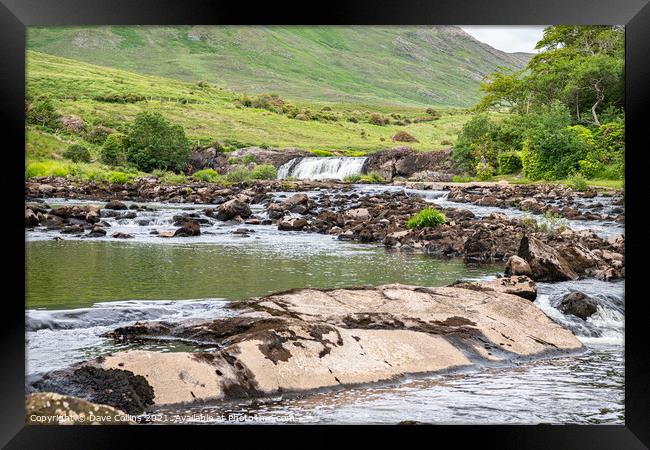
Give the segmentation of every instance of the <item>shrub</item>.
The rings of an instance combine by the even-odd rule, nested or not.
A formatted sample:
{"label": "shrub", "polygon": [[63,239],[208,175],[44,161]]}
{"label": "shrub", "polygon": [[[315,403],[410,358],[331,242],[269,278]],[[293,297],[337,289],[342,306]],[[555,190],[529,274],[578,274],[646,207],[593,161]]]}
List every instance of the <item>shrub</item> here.
{"label": "shrub", "polygon": [[114,166],[126,163],[126,155],[124,147],[124,135],[119,133],[114,133],[107,136],[100,150],[100,160],[105,164]]}
{"label": "shrub", "polygon": [[564,108],[554,107],[548,111],[533,116],[527,134],[526,142],[522,151],[522,163],[524,175],[531,180],[548,179],[562,179],[579,168],[579,161],[585,158],[590,145],[574,128],[569,126],[570,122],[570,115]]}
{"label": "shrub", "polygon": [[113,129],[100,125],[95,127],[90,131],[86,135],[85,139],[89,142],[94,144],[101,145],[103,144],[109,135],[115,132]]}
{"label": "shrub", "polygon": [[189,159],[189,144],[182,126],[169,123],[162,115],[156,112],[141,112],[137,116],[124,140],[124,146],[126,150],[127,160],[134,163],[140,170],[148,172],[155,169],[160,169],[180,171],[185,167]]}
{"label": "shrub", "polygon": [[407,132],[405,131],[399,131],[399,132],[395,134],[392,138],[393,141],[398,142],[419,142],[416,138]]}
{"label": "shrub", "polygon": [[472,177],[468,176],[462,176],[454,175],[456,176],[452,176],[452,182],[461,183],[465,183],[470,182],[473,180]]}
{"label": "shrub", "polygon": [[258,165],[253,169],[251,174],[253,179],[260,180],[269,180],[277,178],[277,170],[273,165],[269,164],[261,164],[263,165]]}
{"label": "shrub", "polygon": [[584,191],[588,189],[588,185],[587,180],[582,174],[575,174],[567,179],[569,186],[573,189],[577,191]]}
{"label": "shrub", "polygon": [[407,228],[411,229],[416,228],[431,227],[435,227],[446,222],[446,216],[441,212],[433,208],[428,207],[422,210],[410,218],[407,222]]}
{"label": "shrub", "polygon": [[353,175],[348,175],[343,178],[343,181],[347,183],[355,183],[359,182],[362,178],[363,177],[359,174],[351,174]]}
{"label": "shrub", "polygon": [[522,163],[520,154],[516,152],[502,152],[497,156],[498,164],[498,170],[499,174],[504,175],[512,174],[517,173],[522,169]]}
{"label": "shrub", "polygon": [[452,160],[456,168],[469,172],[473,172],[480,157],[487,157],[486,152],[491,149],[491,135],[495,126],[487,114],[478,114],[471,119],[464,125],[455,145],[452,152]]}
{"label": "shrub", "polygon": [[192,174],[192,178],[198,181],[209,182],[214,183],[218,181],[221,177],[214,169],[207,168],[209,169],[205,169],[197,171]]}
{"label": "shrub", "polygon": [[475,168],[476,174],[480,181],[484,181],[489,180],[493,176],[495,172],[493,166],[489,163],[484,161],[480,161]]}
{"label": "shrub", "polygon": [[67,159],[71,160],[75,162],[90,162],[91,157],[89,150],[85,147],[81,145],[77,144],[71,144],[63,153],[63,157]]}
{"label": "shrub", "polygon": [[242,156],[241,161],[246,164],[253,163],[256,161],[255,155],[250,153]]}
{"label": "shrub", "polygon": [[251,171],[250,171],[244,167],[239,166],[224,176],[228,182],[235,183],[242,183],[251,180]]}
{"label": "shrub", "polygon": [[236,157],[229,157],[227,161],[229,165],[230,164],[238,164],[240,160]]}
{"label": "shrub", "polygon": [[368,119],[369,123],[376,125],[382,126],[387,124],[389,123],[389,119],[384,117],[377,113],[371,113]]}
{"label": "shrub", "polygon": [[49,98],[42,98],[30,103],[27,109],[27,122],[33,124],[40,125],[49,129],[58,129],[60,117]]}
{"label": "shrub", "polygon": [[430,116],[434,118],[438,118],[440,115],[437,110],[436,110],[433,108],[427,108],[426,111],[426,113]]}
{"label": "shrub", "polygon": [[107,179],[110,183],[119,184],[123,184],[127,183],[131,181],[135,178],[136,175],[118,171],[114,171],[109,174]]}

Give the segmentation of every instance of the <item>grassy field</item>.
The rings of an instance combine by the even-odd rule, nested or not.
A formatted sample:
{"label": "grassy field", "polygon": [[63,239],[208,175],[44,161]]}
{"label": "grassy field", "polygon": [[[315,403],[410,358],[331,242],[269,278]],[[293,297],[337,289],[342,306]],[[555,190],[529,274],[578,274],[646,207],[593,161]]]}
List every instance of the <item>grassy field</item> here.
{"label": "grassy field", "polygon": [[464,107],[472,106],[480,97],[478,88],[482,77],[499,67],[522,68],[530,55],[504,53],[476,40],[457,27],[404,26],[95,26],[91,27],[29,27],[27,35],[29,49],[45,53],[140,73],[193,82],[204,80],[240,92],[259,93],[272,91],[292,99],[383,105],[449,106]]}
{"label": "grassy field", "polygon": [[[417,150],[435,150],[449,147],[453,144],[458,133],[469,116],[462,109],[439,109],[439,119],[401,125],[389,114],[398,114],[400,119],[415,120],[426,118],[425,108],[411,106],[387,107],[375,107],[358,103],[328,103],[297,101],[294,105],[317,113],[324,108],[332,119],[300,120],[267,110],[240,106],[242,95],[210,84],[185,82],[166,78],[148,76],[89,64],[36,52],[27,51],[27,82],[28,98],[34,99],[45,94],[52,99],[57,111],[63,115],[75,115],[82,118],[88,129],[100,125],[123,131],[139,111],[158,111],[170,120],[183,126],[193,144],[208,144],[218,140],[238,146],[258,145],[283,148],[293,147],[334,151],[343,154],[365,153],[405,144],[390,140],[399,130],[407,131],[419,141],[407,144]],[[53,133],[29,125],[27,136],[27,160],[58,159],[68,143],[78,142],[88,146],[95,153],[97,148],[84,141],[83,134]],[[375,125],[366,121],[371,113],[378,113],[392,121],[387,125]],[[352,116],[361,118],[357,124],[348,120]],[[122,98],[127,99],[125,104],[112,102]]]}

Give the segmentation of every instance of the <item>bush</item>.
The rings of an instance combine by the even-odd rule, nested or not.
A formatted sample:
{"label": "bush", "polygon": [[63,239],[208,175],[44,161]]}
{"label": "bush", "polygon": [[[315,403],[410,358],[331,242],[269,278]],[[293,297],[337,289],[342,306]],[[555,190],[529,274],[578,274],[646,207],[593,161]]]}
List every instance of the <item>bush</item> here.
{"label": "bush", "polygon": [[575,174],[567,179],[569,186],[573,189],[577,191],[584,191],[588,189],[588,185],[587,180],[583,175],[579,174]]}
{"label": "bush", "polygon": [[60,116],[57,112],[49,98],[42,98],[44,99],[39,99],[29,104],[26,114],[28,123],[39,125],[52,130],[57,129],[59,125]]}
{"label": "bush", "polygon": [[348,175],[343,178],[343,181],[347,183],[355,183],[359,182],[362,178],[363,177],[359,174],[351,174],[353,175]]}
{"label": "bush", "polygon": [[498,170],[499,174],[504,175],[512,174],[517,173],[522,170],[522,162],[520,154],[516,152],[502,152],[497,156],[498,164]]}
{"label": "bush", "polygon": [[416,138],[407,132],[405,131],[399,131],[399,132],[395,134],[392,138],[393,141],[398,142],[419,142]]}
{"label": "bush", "polygon": [[556,107],[548,111],[534,116],[527,133],[527,138],[522,153],[522,163],[524,176],[532,180],[546,179],[548,180],[565,178],[569,174],[579,169],[579,161],[585,158],[589,148],[589,144],[570,124],[570,115],[564,108]]}
{"label": "bush", "polygon": [[407,228],[411,229],[415,228],[432,227],[445,223],[447,219],[445,215],[441,212],[433,208],[428,207],[422,210],[410,218],[407,222]]}
{"label": "bush", "polygon": [[104,126],[101,125],[94,127],[91,131],[87,133],[85,138],[88,142],[99,145],[102,145],[106,140],[109,135],[116,131],[112,129]]}
{"label": "bush", "polygon": [[472,174],[481,156],[488,157],[485,153],[492,149],[491,135],[495,126],[487,114],[478,114],[471,119],[464,125],[455,145],[452,152],[452,160],[456,168]]}
{"label": "bush", "polygon": [[486,181],[490,179],[494,174],[494,169],[491,164],[484,161],[480,161],[475,168],[476,176],[482,181]]}
{"label": "bush", "polygon": [[269,164],[264,164],[256,166],[253,170],[251,174],[253,179],[260,180],[269,180],[277,178],[277,170],[273,165]]}
{"label": "bush", "polygon": [[124,146],[126,150],[127,160],[134,163],[141,170],[147,172],[157,169],[180,171],[186,166],[189,159],[189,143],[181,126],[169,123],[162,115],[156,112],[141,112],[137,116],[124,140]]}
{"label": "bush", "polygon": [[459,183],[467,183],[473,181],[472,177],[468,176],[461,176],[455,175],[453,176],[452,177],[452,182]]}
{"label": "bush", "polygon": [[131,181],[135,178],[136,175],[118,171],[114,171],[109,174],[107,179],[110,183],[119,184],[123,184],[127,183]]}
{"label": "bush", "polygon": [[242,183],[251,180],[251,171],[250,171],[244,167],[240,166],[230,172],[225,176],[227,181],[233,183]]}
{"label": "bush", "polygon": [[217,182],[221,177],[221,175],[217,173],[214,169],[208,169],[199,170],[192,174],[192,178],[198,181],[208,182],[213,183]]}
{"label": "bush", "polygon": [[438,118],[440,115],[438,111],[433,108],[427,108],[426,111],[427,114],[433,118]]}
{"label": "bush", "polygon": [[85,147],[81,145],[77,144],[71,144],[63,153],[63,157],[70,160],[74,162],[90,162],[91,157],[89,150]]}
{"label": "bush", "polygon": [[100,150],[100,159],[104,164],[115,166],[123,164],[126,162],[126,155],[124,147],[124,135],[119,133],[114,133],[107,136]]}
{"label": "bush", "polygon": [[253,163],[256,161],[255,155],[250,153],[242,156],[241,161],[246,164]]}
{"label": "bush", "polygon": [[368,119],[369,123],[376,125],[382,126],[387,124],[390,122],[388,118],[383,118],[380,114],[376,113],[371,113]]}

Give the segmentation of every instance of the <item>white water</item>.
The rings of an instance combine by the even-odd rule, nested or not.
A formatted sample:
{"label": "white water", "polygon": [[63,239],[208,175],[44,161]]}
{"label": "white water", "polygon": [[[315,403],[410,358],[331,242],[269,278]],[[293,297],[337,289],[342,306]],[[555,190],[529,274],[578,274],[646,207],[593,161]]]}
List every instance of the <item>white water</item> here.
{"label": "white water", "polygon": [[278,170],[277,179],[285,179],[291,176],[297,179],[308,179],[312,180],[333,179],[343,180],[347,176],[352,175],[361,174],[362,170],[367,158],[363,157],[306,157],[293,159],[281,166]]}

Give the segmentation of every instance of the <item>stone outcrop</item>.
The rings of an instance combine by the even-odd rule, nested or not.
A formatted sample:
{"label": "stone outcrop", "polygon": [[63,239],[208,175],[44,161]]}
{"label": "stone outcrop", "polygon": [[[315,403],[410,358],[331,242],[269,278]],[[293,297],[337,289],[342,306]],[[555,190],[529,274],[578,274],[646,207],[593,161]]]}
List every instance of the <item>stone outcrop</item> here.
{"label": "stone outcrop", "polygon": [[193,352],[161,352],[134,350],[120,352],[53,373],[31,385],[38,390],[44,389],[111,404],[129,411],[146,409],[150,402],[160,405],[232,398],[246,398],[340,386],[391,380],[406,374],[437,372],[483,364],[580,351],[584,348],[573,334],[552,321],[529,300],[505,292],[499,283],[430,288],[401,285],[324,290],[299,289],[233,303],[229,307],[239,315],[210,321],[178,323],[144,322],[114,330],[108,336],[121,342],[177,339],[215,350]]}
{"label": "stone outcrop", "polygon": [[445,150],[426,152],[419,152],[406,147],[400,147],[392,149],[376,152],[369,154],[366,164],[366,172],[378,172],[386,181],[391,181],[397,177],[402,177],[407,178],[419,173],[430,172],[433,174],[438,174],[438,179],[429,178],[427,181],[450,181],[454,172],[451,167],[450,150]]}
{"label": "stone outcrop", "polygon": [[518,256],[527,262],[531,269],[534,279],[538,281],[558,281],[573,280],[579,277],[564,257],[554,248],[542,242],[535,237],[524,235],[521,240],[518,252]]}

